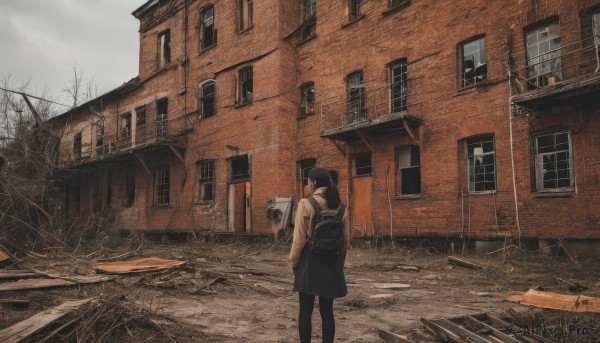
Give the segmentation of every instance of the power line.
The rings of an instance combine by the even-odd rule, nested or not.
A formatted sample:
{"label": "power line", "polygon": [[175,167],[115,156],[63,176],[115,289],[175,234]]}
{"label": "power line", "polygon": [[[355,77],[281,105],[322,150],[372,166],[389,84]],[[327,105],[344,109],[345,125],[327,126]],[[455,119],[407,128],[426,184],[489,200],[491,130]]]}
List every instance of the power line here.
{"label": "power line", "polygon": [[62,106],[67,107],[71,107],[70,105],[66,105],[50,100],[46,99],[23,92],[11,90],[0,87],[0,90],[16,94],[23,95],[36,99],[47,102]]}

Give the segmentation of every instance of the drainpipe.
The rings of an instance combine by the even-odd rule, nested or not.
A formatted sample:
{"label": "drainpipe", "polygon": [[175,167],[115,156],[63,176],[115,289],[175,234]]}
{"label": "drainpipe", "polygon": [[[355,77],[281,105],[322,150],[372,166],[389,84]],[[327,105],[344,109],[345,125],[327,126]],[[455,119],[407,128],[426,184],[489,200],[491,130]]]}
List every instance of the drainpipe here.
{"label": "drainpipe", "polygon": [[517,190],[516,186],[515,171],[515,164],[513,144],[513,117],[512,110],[513,106],[512,97],[512,73],[509,64],[508,73],[509,100],[508,103],[509,125],[509,133],[511,161],[512,171],[512,180],[514,200],[516,225],[517,226],[519,243],[520,245],[521,239],[521,230],[519,218],[519,212]]}

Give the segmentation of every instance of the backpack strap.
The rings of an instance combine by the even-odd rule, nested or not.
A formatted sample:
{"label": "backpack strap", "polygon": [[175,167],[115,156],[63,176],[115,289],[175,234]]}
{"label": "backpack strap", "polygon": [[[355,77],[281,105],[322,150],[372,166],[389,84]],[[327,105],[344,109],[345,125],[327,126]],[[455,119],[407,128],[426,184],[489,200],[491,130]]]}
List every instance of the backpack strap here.
{"label": "backpack strap", "polygon": [[315,196],[310,196],[308,199],[315,211],[315,215],[312,220],[311,225],[311,227],[314,231],[314,227],[316,223],[317,217],[318,219],[321,213],[321,207],[317,201],[314,197]]}
{"label": "backpack strap", "polygon": [[343,221],[343,217],[345,212],[345,205],[342,203],[340,203],[340,204],[337,215],[336,215],[340,221]]}

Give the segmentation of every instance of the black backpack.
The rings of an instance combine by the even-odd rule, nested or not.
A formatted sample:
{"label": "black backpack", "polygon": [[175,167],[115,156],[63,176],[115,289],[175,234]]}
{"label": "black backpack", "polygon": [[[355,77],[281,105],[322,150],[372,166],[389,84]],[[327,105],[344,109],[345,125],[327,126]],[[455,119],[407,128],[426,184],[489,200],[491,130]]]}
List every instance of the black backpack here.
{"label": "black backpack", "polygon": [[343,250],[344,242],[343,236],[344,234],[344,228],[343,217],[345,209],[344,205],[340,204],[337,214],[333,214],[332,212],[322,212],[321,207],[318,203],[315,198],[311,196],[309,200],[316,212],[313,222],[313,231],[312,236],[309,240],[310,247],[310,251],[318,254],[329,255],[334,255],[338,254]]}

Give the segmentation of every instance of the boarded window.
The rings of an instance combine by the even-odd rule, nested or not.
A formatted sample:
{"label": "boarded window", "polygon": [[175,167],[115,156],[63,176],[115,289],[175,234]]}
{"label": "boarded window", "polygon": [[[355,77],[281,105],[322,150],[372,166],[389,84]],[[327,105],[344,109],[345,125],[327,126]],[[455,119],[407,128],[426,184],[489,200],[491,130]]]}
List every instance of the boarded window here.
{"label": "boarded window", "polygon": [[407,110],[407,59],[401,59],[394,62],[389,65],[390,85],[391,105],[391,109],[392,113],[402,112]]}
{"label": "boarded window", "polygon": [[158,169],[155,173],[156,181],[156,188],[157,200],[156,205],[169,205],[170,191],[170,171],[169,166],[163,166]]}
{"label": "boarded window", "polygon": [[217,43],[217,32],[214,25],[214,6],[210,6],[202,10],[201,15],[201,49],[205,49],[214,45]]}
{"label": "boarded window", "polygon": [[163,67],[171,62],[171,47],[170,30],[167,30],[159,34],[159,67]]}
{"label": "boarded window", "polygon": [[200,87],[200,94],[201,116],[202,118],[206,118],[212,116],[215,112],[215,81],[208,81],[203,83]]}
{"label": "boarded window", "polygon": [[355,176],[371,175],[372,171],[371,160],[371,154],[363,154],[355,156]]}
{"label": "boarded window", "polygon": [[245,180],[250,178],[249,160],[247,155],[236,157],[231,159],[231,181]]}
{"label": "boarded window", "polygon": [[310,82],[303,85],[300,89],[300,110],[299,117],[307,114],[314,113],[315,100],[314,87],[314,83]]}
{"label": "boarded window", "polygon": [[253,0],[241,0],[240,13],[240,29],[243,30],[249,28],[253,25]]}
{"label": "boarded window", "polygon": [[481,37],[463,44],[461,48],[462,52],[462,86],[469,86],[481,82],[487,78],[486,42],[485,37]]}
{"label": "boarded window", "polygon": [[253,69],[250,65],[250,67],[246,67],[240,70],[239,75],[239,104],[243,104],[251,102],[253,99]]}
{"label": "boarded window", "polygon": [[468,157],[468,168],[469,192],[480,192],[496,190],[494,137],[491,135],[486,135],[473,138],[467,140]]}
{"label": "boarded window", "polygon": [[214,201],[214,161],[199,161],[196,166],[197,168],[197,201],[202,202],[210,202]]}
{"label": "boarded window", "polygon": [[397,162],[396,175],[397,184],[396,195],[420,194],[421,192],[420,154],[420,148],[417,146],[407,146],[396,149],[396,158]]}
{"label": "boarded window", "polygon": [[540,134],[535,137],[534,146],[535,152],[535,177],[536,191],[559,190],[573,190],[574,184],[571,155],[571,141],[569,132],[562,131]]}
{"label": "boarded window", "polygon": [[357,121],[366,120],[366,116],[367,114],[365,101],[366,101],[365,89],[364,85],[363,72],[361,71],[351,74],[347,78],[347,112],[345,116],[343,124],[350,124]]}
{"label": "boarded window", "polygon": [[560,28],[558,23],[551,23],[543,26],[528,30],[526,34],[527,64],[527,73],[528,89],[533,89],[553,84],[556,82],[561,81],[562,77],[561,66],[561,56],[560,49],[561,45]]}
{"label": "boarded window", "polygon": [[157,139],[162,139],[166,138],[168,126],[168,98],[164,98],[157,101],[156,125],[156,133]]}

